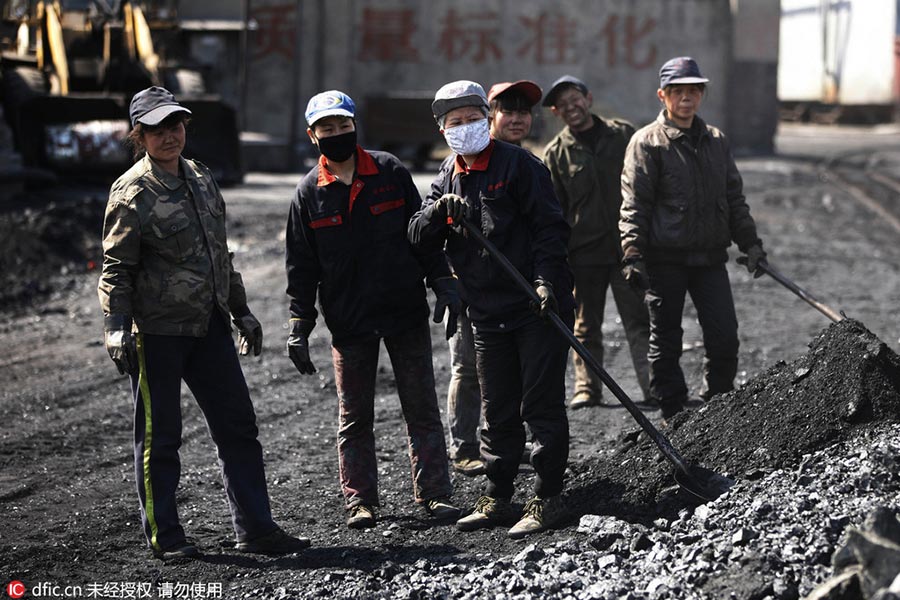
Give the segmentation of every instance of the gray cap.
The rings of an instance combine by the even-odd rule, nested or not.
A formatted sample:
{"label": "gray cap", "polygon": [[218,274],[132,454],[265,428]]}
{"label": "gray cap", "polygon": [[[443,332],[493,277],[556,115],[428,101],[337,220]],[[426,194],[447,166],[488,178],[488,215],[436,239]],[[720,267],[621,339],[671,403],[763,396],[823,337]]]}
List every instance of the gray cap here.
{"label": "gray cap", "polygon": [[542,106],[551,107],[555,105],[557,95],[566,87],[576,87],[582,94],[587,95],[589,91],[585,83],[581,80],[571,75],[564,75],[554,81],[550,89],[545,96]]}
{"label": "gray cap", "polygon": [[445,84],[436,92],[432,107],[432,111],[435,119],[439,119],[452,110],[460,107],[473,106],[488,110],[489,106],[485,92],[482,86],[476,82],[465,80],[460,80]]}

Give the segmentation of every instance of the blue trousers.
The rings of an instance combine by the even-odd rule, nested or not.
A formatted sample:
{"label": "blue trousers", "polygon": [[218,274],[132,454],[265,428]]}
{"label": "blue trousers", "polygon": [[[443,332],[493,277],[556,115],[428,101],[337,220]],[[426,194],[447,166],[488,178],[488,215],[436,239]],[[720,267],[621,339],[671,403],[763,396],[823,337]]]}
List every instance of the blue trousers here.
{"label": "blue trousers", "polygon": [[145,534],[151,547],[160,551],[182,541],[186,538],[177,514],[176,493],[180,477],[180,449],[182,433],[180,395],[182,379],[188,385],[205,417],[209,432],[215,444],[237,539],[241,541],[267,534],[277,528],[272,519],[255,414],[229,328],[223,316],[214,309],[207,336],[202,337],[138,334],[139,373],[130,376],[134,398],[134,451],[136,480]]}

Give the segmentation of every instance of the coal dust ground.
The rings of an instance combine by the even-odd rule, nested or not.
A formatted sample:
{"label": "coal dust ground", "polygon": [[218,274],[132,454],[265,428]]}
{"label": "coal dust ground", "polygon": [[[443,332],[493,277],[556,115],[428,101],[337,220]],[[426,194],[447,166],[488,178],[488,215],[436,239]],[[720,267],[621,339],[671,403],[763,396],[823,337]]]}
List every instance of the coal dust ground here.
{"label": "coal dust ground", "polygon": [[[376,420],[381,502],[377,528],[359,532],[346,529],[337,475],[337,404],[327,331],[320,323],[312,337],[312,357],[319,374],[300,377],[283,353],[287,318],[283,261],[283,227],[296,175],[250,175],[244,185],[226,190],[230,241],[254,311],[266,330],[263,355],[242,361],[258,417],[274,516],[286,530],[312,538],[313,547],[299,555],[279,558],[241,555],[231,549],[231,525],[213,446],[198,408],[185,387],[181,485],[178,498],[182,523],[205,552],[201,560],[164,564],[149,557],[141,531],[132,464],[131,405],[126,379],[118,375],[102,346],[102,320],[95,293],[103,195],[81,190],[50,207],[38,204],[0,217],[0,303],[0,576],[32,586],[81,586],[82,597],[283,598],[760,598],[796,599],[832,575],[830,553],[845,528],[860,524],[873,503],[900,509],[896,462],[887,462],[900,445],[900,370],[896,308],[900,292],[900,230],[832,183],[818,160],[773,157],[739,161],[749,203],[773,265],[850,318],[835,325],[768,277],[754,279],[731,260],[729,270],[740,326],[739,389],[692,409],[663,427],[657,411],[646,412],[689,461],[736,479],[736,486],[716,502],[701,506],[672,482],[672,469],[624,409],[615,405],[570,412],[571,448],[566,492],[572,516],[558,528],[522,541],[509,540],[503,528],[464,534],[430,519],[412,501],[408,459],[396,390],[385,353],[377,379]],[[621,326],[611,305],[604,325],[605,366],[632,398],[639,399]],[[699,326],[688,302],[682,363],[691,390],[699,392],[703,354]],[[433,325],[434,362],[442,412],[449,374],[447,346]],[[483,490],[484,480],[454,476],[456,502],[470,507]],[[895,165],[899,151],[870,149],[866,165]],[[519,477],[515,503],[528,501],[533,475],[526,464]],[[834,503],[811,513],[812,491]],[[776,548],[810,548],[775,559]],[[869,471],[866,488],[858,479],[864,463]]]}

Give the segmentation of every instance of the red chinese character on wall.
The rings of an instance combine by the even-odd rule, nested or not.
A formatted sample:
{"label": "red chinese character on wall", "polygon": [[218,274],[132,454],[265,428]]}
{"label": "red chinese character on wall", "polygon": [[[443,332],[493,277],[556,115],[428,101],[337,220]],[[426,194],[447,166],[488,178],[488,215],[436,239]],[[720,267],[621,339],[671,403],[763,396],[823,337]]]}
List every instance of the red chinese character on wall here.
{"label": "red chinese character on wall", "polygon": [[538,64],[558,64],[572,62],[575,58],[572,46],[576,34],[577,23],[576,19],[569,19],[560,14],[549,14],[543,13],[535,17],[521,16],[519,20],[530,34],[530,38],[522,45],[517,50],[518,55],[523,57],[533,53],[533,60]]}
{"label": "red chinese character on wall", "polygon": [[618,65],[619,35],[619,30],[623,28],[624,63],[628,66],[637,69],[641,69],[656,65],[657,45],[650,43],[640,59],[636,53],[646,37],[655,30],[656,20],[647,16],[639,25],[636,16],[628,15],[622,21],[618,15],[610,15],[599,37],[605,37],[607,42],[607,65],[611,67]]}
{"label": "red chinese character on wall", "polygon": [[502,53],[495,41],[499,36],[499,28],[495,23],[498,17],[496,12],[473,13],[465,15],[458,15],[454,9],[449,9],[443,21],[443,28],[439,40],[438,49],[450,62],[472,54],[472,60],[476,63],[483,63],[491,57],[496,60],[502,59]]}
{"label": "red chinese character on wall", "polygon": [[289,60],[294,60],[296,42],[295,25],[295,3],[274,5],[252,9],[252,18],[257,21],[258,26],[254,51],[254,58],[258,59],[274,54],[279,55]]}
{"label": "red chinese character on wall", "polygon": [[360,61],[392,61],[415,62],[419,60],[418,49],[413,45],[412,37],[416,29],[415,18],[415,11],[411,9],[392,10],[369,8],[364,9],[362,25],[362,42],[359,54]]}

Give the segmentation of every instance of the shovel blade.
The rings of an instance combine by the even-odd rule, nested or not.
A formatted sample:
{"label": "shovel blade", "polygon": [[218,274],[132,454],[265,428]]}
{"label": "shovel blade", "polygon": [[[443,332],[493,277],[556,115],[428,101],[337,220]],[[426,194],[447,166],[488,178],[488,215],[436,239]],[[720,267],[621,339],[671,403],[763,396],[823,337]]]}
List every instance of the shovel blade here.
{"label": "shovel blade", "polygon": [[731,479],[706,468],[694,465],[689,465],[683,470],[676,470],[674,478],[680,487],[701,501],[706,502],[714,500],[726,492],[734,485],[735,481]]}

